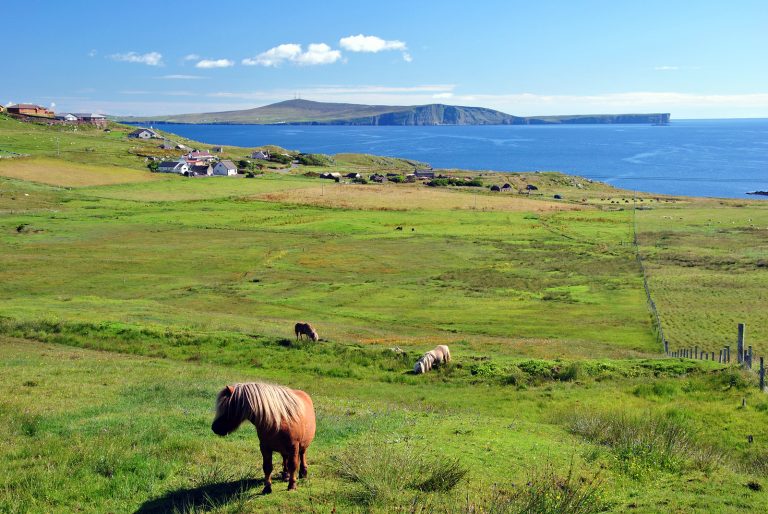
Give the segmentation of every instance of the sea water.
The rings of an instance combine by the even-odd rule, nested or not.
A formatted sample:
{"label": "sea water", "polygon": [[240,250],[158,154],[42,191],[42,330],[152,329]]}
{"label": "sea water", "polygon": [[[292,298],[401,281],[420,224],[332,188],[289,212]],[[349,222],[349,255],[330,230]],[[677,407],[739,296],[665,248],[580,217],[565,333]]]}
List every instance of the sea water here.
{"label": "sea water", "polygon": [[668,194],[719,197],[747,197],[746,191],[768,190],[768,119],[739,119],[735,120],[673,120],[668,126],[634,125],[476,126],[341,126],[158,124],[156,128],[207,143],[250,147],[270,144],[304,152],[332,154],[346,152],[364,153],[412,159],[425,162],[436,168],[507,171],[560,171],[602,181],[625,189]]}

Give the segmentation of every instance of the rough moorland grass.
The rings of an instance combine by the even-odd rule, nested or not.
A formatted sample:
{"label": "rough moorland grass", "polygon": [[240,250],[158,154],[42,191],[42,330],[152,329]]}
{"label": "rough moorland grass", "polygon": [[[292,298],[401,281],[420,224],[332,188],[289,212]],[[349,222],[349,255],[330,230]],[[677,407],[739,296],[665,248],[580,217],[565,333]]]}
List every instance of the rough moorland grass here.
{"label": "rough moorland grass", "polygon": [[697,346],[702,350],[716,353],[726,345],[734,345],[737,323],[744,322],[747,326],[747,344],[752,345],[756,355],[768,356],[768,310],[764,308],[768,301],[768,202],[718,201],[701,199],[684,207],[638,212],[639,239],[649,276],[654,299],[660,312],[665,333],[673,349]]}
{"label": "rough moorland grass", "polygon": [[722,453],[715,448],[702,442],[683,420],[673,415],[662,416],[649,413],[632,413],[625,411],[611,411],[609,412],[578,412],[573,414],[568,424],[570,431],[600,445],[609,447],[615,456],[619,469],[634,479],[646,479],[654,475],[655,471],[679,472],[686,466],[709,472],[720,466],[724,459]]}
{"label": "rough moorland grass", "polygon": [[[0,294],[9,299],[0,306],[0,313],[25,320],[51,315],[82,321],[120,321],[247,331],[286,337],[296,321],[303,319],[318,324],[322,336],[345,342],[382,342],[388,346],[421,344],[428,346],[463,337],[478,347],[493,343],[500,351],[537,356],[586,356],[599,348],[599,354],[614,357],[656,352],[637,267],[630,248],[620,244],[625,236],[626,213],[582,212],[572,227],[546,230],[526,213],[422,211],[401,212],[327,209],[228,199],[181,202],[139,202],[89,197],[75,191],[63,192],[56,212],[22,212],[0,218],[0,240],[14,250],[0,254]],[[14,229],[23,223],[37,228],[34,233],[20,234]],[[547,218],[556,225],[566,224],[557,213]],[[415,230],[395,231],[401,225]]]}
{"label": "rough moorland grass", "polygon": [[408,497],[418,497],[418,492],[450,492],[462,483],[469,471],[456,459],[450,459],[443,456],[431,446],[418,446],[383,440],[380,436],[364,438],[344,448],[344,450],[332,456],[332,461],[339,477],[357,486],[351,493],[351,502],[363,505],[379,505],[408,503]]}
{"label": "rough moorland grass", "polygon": [[[487,383],[471,384],[438,380],[410,384],[374,382],[367,379],[309,375],[287,364],[274,373],[255,368],[131,356],[0,337],[0,409],[0,510],[12,512],[123,512],[204,511],[221,512],[354,511],[370,509],[360,484],[340,479],[334,456],[379,448],[410,454],[412,448],[428,465],[421,477],[415,473],[404,497],[374,504],[370,510],[383,513],[413,505],[426,511],[473,512],[498,512],[499,499],[519,498],[502,512],[521,512],[518,501],[558,504],[564,494],[573,498],[588,495],[597,467],[604,467],[596,493],[620,511],[633,506],[642,511],[695,509],[697,504],[721,511],[766,507],[765,499],[746,485],[766,480],[753,468],[721,471],[704,477],[698,469],[685,467],[675,473],[664,473],[665,481],[631,480],[605,455],[586,461],[579,456],[591,449],[559,423],[552,423],[552,414],[581,408],[602,410],[618,402],[628,407],[660,414],[672,408],[701,423],[700,442],[719,440],[736,459],[745,443],[740,435],[759,425],[767,407],[749,390],[725,389],[703,377],[665,378],[681,385],[695,380],[698,386],[661,402],[637,397],[632,391],[647,378],[625,378],[576,386],[569,382],[550,382],[523,390]],[[318,415],[318,434],[309,454],[310,478],[300,483],[298,492],[289,494],[278,483],[272,496],[260,497],[260,459],[254,429],[246,426],[228,438],[217,438],[210,430],[213,401],[222,384],[259,379],[291,384],[312,394]],[[727,432],[721,423],[744,395],[751,407],[730,418]],[[440,491],[454,483],[463,468],[469,471],[450,491]],[[765,430],[752,432],[758,442],[767,436]],[[453,478],[442,483],[442,471],[449,470]],[[385,455],[380,451],[372,461],[381,461]]]}

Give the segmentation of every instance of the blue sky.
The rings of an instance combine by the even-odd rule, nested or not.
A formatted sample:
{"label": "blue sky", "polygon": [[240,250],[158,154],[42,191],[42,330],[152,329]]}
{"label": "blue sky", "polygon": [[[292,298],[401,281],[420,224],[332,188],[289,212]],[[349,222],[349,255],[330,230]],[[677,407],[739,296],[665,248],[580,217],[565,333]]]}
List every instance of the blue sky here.
{"label": "blue sky", "polygon": [[538,0],[440,1],[243,1],[127,2],[6,0],[3,4],[2,63],[0,70],[0,102],[55,104],[56,111],[98,111],[113,114],[146,115],[250,108],[300,96],[309,100],[399,105],[442,103],[490,107],[518,115],[665,111],[678,118],[768,117],[768,4],[765,0],[697,1]]}

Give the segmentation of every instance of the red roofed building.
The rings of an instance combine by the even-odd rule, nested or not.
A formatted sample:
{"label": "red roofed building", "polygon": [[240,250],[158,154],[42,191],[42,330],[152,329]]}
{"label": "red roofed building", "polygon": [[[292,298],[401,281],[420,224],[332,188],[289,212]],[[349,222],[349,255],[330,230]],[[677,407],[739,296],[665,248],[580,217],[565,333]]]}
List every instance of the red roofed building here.
{"label": "red roofed building", "polygon": [[32,104],[15,104],[7,107],[7,112],[10,114],[41,117],[54,117],[55,113],[51,110],[44,107]]}

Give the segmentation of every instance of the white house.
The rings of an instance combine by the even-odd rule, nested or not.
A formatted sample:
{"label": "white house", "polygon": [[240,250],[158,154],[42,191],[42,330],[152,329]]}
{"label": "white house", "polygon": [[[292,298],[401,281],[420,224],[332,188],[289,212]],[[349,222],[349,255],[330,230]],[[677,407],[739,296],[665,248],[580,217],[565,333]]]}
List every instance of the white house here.
{"label": "white house", "polygon": [[229,160],[222,160],[215,165],[213,169],[213,174],[216,175],[230,176],[237,175],[237,168],[233,162]]}
{"label": "white house", "polygon": [[181,160],[182,161],[163,161],[159,163],[158,168],[159,172],[173,173],[177,173],[181,174],[189,172],[189,165],[185,161]]}
{"label": "white house", "polygon": [[56,119],[59,120],[70,122],[74,122],[78,120],[77,116],[74,115],[70,113],[63,113],[56,115]]}
{"label": "white house", "polygon": [[264,160],[268,160],[269,158],[269,153],[265,151],[261,150],[257,150],[259,151],[256,151],[251,154],[251,158],[255,159]]}
{"label": "white house", "polygon": [[128,134],[128,138],[150,139],[151,138],[159,138],[160,136],[154,131],[152,129],[140,128]]}

